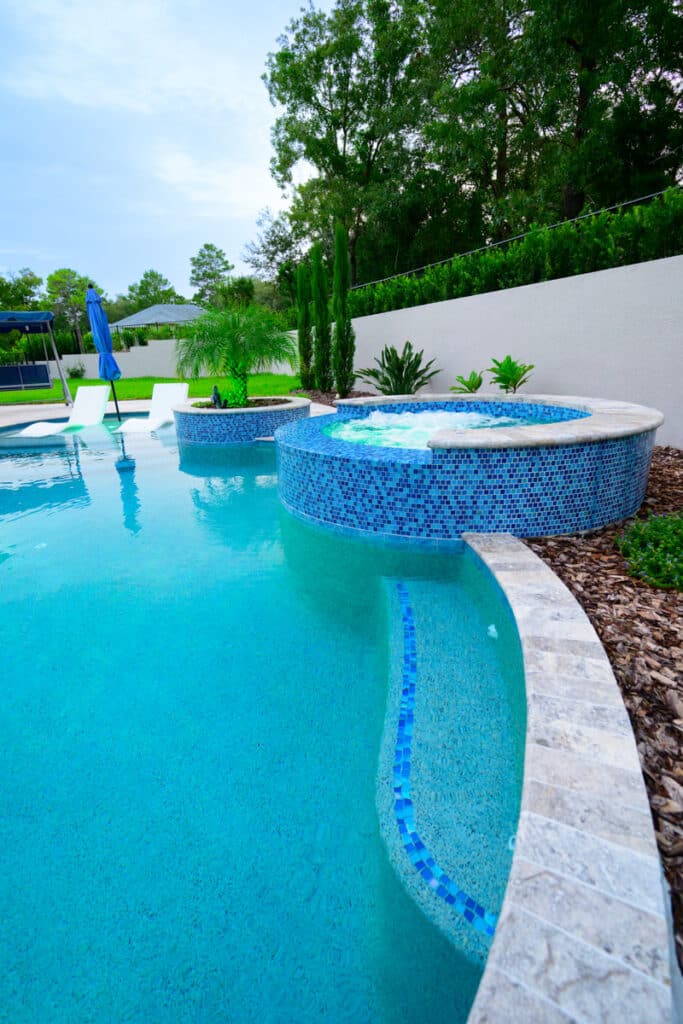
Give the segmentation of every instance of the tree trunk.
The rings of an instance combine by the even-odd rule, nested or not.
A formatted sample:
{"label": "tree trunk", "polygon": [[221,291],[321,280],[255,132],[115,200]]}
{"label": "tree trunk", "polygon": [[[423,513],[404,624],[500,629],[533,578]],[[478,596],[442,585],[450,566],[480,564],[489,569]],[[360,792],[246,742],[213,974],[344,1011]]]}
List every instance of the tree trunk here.
{"label": "tree trunk", "polygon": [[79,354],[85,354],[85,351],[80,328],[80,324],[76,323],[74,328]]}
{"label": "tree trunk", "polygon": [[[591,73],[595,71],[596,63],[594,59],[581,53],[579,61],[577,100],[573,137],[573,151],[575,158],[588,132],[586,117],[592,93],[589,81]],[[586,197],[585,188],[572,180],[573,175],[570,170],[569,178],[563,189],[563,213],[564,219],[573,219],[580,214],[585,204]],[[580,176],[585,178],[585,173]]]}

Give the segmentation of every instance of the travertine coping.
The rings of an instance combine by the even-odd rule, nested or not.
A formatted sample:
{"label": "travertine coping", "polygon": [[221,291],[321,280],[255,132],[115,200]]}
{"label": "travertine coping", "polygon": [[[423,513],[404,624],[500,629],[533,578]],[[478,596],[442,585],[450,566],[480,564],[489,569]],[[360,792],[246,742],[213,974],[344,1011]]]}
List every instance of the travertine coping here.
{"label": "travertine coping", "polygon": [[585,418],[530,426],[485,428],[469,431],[437,431],[427,444],[431,449],[474,448],[542,447],[587,443],[630,436],[654,430],[663,423],[664,417],[659,411],[644,406],[609,400],[583,397],[534,394],[459,394],[449,393],[434,395],[382,396],[336,401],[337,407],[352,406],[438,402],[460,402],[482,404],[486,402],[553,405],[571,408],[590,414]]}
{"label": "travertine coping", "polygon": [[273,401],[270,406],[257,406],[235,407],[224,409],[214,408],[197,408],[194,403],[204,401],[208,402],[211,398],[193,398],[181,404],[173,406],[172,411],[185,414],[190,414],[202,416],[209,416],[237,414],[262,414],[266,412],[310,406],[311,402],[308,398],[276,396],[258,396],[258,401]]}
{"label": "travertine coping", "polygon": [[467,1024],[583,1022],[663,1022],[671,1020],[671,985],[661,869],[638,755],[628,716],[606,655],[584,611],[550,568],[518,539],[504,534],[463,534],[464,541],[481,558],[503,590],[515,618],[523,651],[527,701],[527,730],[521,814],[508,886],[487,966]]}

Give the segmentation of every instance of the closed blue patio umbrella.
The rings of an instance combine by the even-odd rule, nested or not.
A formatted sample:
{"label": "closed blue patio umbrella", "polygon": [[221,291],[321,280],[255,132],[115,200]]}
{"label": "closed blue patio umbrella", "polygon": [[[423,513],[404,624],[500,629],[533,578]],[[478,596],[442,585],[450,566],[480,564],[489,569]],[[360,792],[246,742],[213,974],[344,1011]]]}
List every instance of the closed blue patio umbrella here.
{"label": "closed blue patio umbrella", "polygon": [[102,305],[102,300],[91,283],[86,290],[86,306],[95,346],[99,354],[99,378],[111,383],[118,421],[121,419],[114,383],[121,377],[121,371],[113,355],[113,346],[107,317]]}

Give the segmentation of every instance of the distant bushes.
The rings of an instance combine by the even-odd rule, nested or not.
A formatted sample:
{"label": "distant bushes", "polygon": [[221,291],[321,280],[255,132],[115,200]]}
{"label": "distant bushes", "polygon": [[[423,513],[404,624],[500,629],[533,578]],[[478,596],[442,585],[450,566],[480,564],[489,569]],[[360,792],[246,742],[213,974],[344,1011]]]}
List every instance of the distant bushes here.
{"label": "distant bushes", "polygon": [[418,276],[404,276],[354,289],[349,296],[350,314],[356,317],[519,286],[677,255],[683,253],[683,190],[671,189],[660,199],[616,213],[604,213],[556,227],[534,229],[521,240],[454,259],[446,263],[428,268]]}

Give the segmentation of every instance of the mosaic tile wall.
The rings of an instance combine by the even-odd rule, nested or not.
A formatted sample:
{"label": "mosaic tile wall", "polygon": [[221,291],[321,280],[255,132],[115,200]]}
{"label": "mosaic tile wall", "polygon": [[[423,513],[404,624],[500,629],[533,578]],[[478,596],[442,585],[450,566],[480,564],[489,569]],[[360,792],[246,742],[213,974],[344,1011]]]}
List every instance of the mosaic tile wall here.
{"label": "mosaic tile wall", "polygon": [[654,430],[614,440],[531,448],[483,448],[423,450],[360,446],[330,438],[323,432],[329,417],[318,417],[277,431],[279,494],[287,509],[304,519],[365,533],[438,540],[457,540],[463,532],[509,532],[520,537],[572,533],[605,525],[634,513],[643,501],[655,434]]}
{"label": "mosaic tile wall", "polygon": [[174,411],[177,438],[180,445],[209,445],[245,444],[261,437],[272,437],[276,429],[282,425],[309,417],[310,405],[293,405],[289,408],[265,408],[261,410],[227,414],[206,412],[201,415]]}
{"label": "mosaic tile wall", "polygon": [[414,620],[407,587],[400,581],[397,588],[401,611],[403,631],[403,660],[401,702],[394,758],[393,786],[394,798],[394,812],[404,852],[427,886],[478,930],[488,937],[493,937],[498,915],[487,911],[442,870],[422,841],[416,827],[410,783],[416,682],[417,678],[417,654]]}

